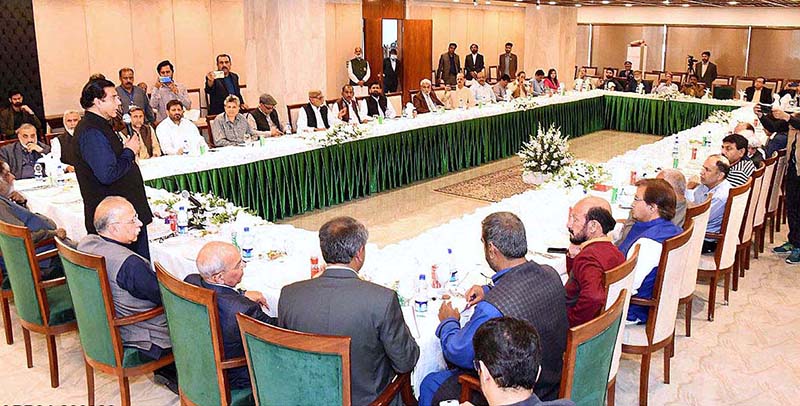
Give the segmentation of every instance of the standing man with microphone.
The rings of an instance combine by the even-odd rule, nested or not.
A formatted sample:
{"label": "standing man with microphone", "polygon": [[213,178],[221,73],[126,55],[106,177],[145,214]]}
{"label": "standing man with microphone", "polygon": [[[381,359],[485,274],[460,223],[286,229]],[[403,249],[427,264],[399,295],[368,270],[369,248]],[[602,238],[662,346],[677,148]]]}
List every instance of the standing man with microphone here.
{"label": "standing man with microphone", "polygon": [[143,178],[134,158],[140,146],[140,138],[130,127],[130,118],[124,121],[131,136],[127,140],[113,130],[110,120],[115,117],[121,102],[113,83],[104,79],[90,81],[84,86],[80,100],[81,105],[85,110],[85,114],[75,130],[77,153],[77,161],[74,166],[84,204],[85,225],[89,234],[97,234],[93,221],[96,208],[105,197],[112,196],[123,196],[134,206],[137,215],[123,223],[137,228],[137,218],[143,226],[136,240],[128,248],[149,260],[150,256],[146,227],[152,220],[152,214],[145,194]]}

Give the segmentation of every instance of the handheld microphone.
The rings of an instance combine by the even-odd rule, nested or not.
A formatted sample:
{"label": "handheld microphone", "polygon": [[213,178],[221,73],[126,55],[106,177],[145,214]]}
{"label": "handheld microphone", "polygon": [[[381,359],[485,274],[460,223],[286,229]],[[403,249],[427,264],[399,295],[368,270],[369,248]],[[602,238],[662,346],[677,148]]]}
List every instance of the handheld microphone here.
{"label": "handheld microphone", "polygon": [[198,209],[202,207],[202,204],[193,196],[188,192],[188,191],[184,190],[180,193],[182,198],[187,200],[193,204]]}
{"label": "handheld microphone", "polygon": [[129,137],[133,137],[134,133],[131,124],[131,118],[130,114],[127,113],[122,116],[122,120],[125,125],[127,129],[128,135]]}

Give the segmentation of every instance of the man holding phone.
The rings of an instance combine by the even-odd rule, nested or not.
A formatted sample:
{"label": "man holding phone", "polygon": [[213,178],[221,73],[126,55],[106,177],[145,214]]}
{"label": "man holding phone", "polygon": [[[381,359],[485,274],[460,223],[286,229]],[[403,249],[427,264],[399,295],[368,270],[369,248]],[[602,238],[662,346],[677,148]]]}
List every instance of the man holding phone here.
{"label": "man holding phone", "polygon": [[237,96],[241,103],[240,108],[245,111],[249,108],[244,102],[239,85],[239,78],[237,74],[231,71],[231,57],[226,54],[221,54],[216,57],[217,70],[208,72],[205,78],[205,91],[209,98],[208,115],[222,114],[225,110],[224,105],[225,100],[229,95],[233,95]]}
{"label": "man holding phone", "polygon": [[168,117],[166,106],[171,100],[179,100],[186,110],[191,109],[191,101],[188,96],[187,88],[173,79],[174,71],[174,67],[170,61],[164,60],[158,64],[157,69],[159,76],[159,80],[155,82],[150,99],[150,106],[156,113],[156,125],[160,122]]}

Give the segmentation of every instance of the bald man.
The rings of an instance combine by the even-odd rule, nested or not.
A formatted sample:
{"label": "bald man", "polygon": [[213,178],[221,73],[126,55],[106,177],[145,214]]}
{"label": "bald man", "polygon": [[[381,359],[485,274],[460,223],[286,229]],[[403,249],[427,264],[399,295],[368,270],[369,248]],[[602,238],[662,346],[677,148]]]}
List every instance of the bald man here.
{"label": "bald man", "polygon": [[[78,243],[77,250],[104,257],[114,305],[118,316],[125,317],[144,312],[163,305],[156,276],[148,260],[130,249],[131,245],[137,240],[142,224],[133,206],[125,198],[118,196],[110,196],[102,200],[95,210],[93,224],[99,234],[89,234]],[[130,325],[120,327],[123,346],[136,349],[144,357],[155,360],[163,357],[171,352],[171,344],[166,317],[163,313],[152,318]],[[165,367],[156,371],[156,382],[163,384],[177,394],[177,377],[173,363]]]}
{"label": "bald man", "polygon": [[[199,273],[188,275],[184,281],[216,292],[216,298],[219,314],[220,327],[223,335],[224,358],[244,357],[244,352],[240,332],[236,318],[238,312],[266,323],[276,325],[276,319],[265,314],[261,307],[268,309],[266,300],[262,293],[255,291],[246,291],[235,288],[241,281],[246,264],[242,259],[239,250],[231,244],[226,242],[213,241],[206,244],[200,251],[196,259],[196,263]],[[247,367],[228,369],[228,379],[233,389],[249,388],[251,384]]]}
{"label": "bald man", "polygon": [[602,198],[591,196],[581,200],[570,209],[567,225],[571,242],[567,257],[568,280],[565,286],[567,313],[570,328],[593,320],[604,308],[607,296],[602,279],[604,272],[622,264],[625,260],[624,256],[607,235],[614,227],[616,222],[612,215],[610,204]]}

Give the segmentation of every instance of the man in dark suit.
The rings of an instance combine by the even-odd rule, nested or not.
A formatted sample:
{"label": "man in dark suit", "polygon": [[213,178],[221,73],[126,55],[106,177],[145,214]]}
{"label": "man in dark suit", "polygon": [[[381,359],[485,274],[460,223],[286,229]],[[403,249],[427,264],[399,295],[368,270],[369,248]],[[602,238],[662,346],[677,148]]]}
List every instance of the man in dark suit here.
{"label": "man in dark suit", "polygon": [[[231,57],[226,54],[221,54],[216,57],[217,67],[217,71],[211,71],[206,75],[205,86],[205,92],[209,96],[208,115],[214,115],[224,113],[224,101],[228,95],[236,95],[241,102],[240,108],[244,110],[248,109],[241,94],[238,75],[230,71],[231,65]],[[222,75],[218,74],[222,71]]]}
{"label": "man in dark suit", "polygon": [[705,84],[706,88],[711,89],[712,85],[714,81],[718,76],[717,71],[717,66],[713,63],[710,62],[710,51],[704,51],[701,55],[701,61],[696,63],[694,68],[694,72],[698,77],[701,82]]}
{"label": "man in dark suit", "polygon": [[478,53],[478,46],[475,44],[471,44],[470,49],[471,53],[465,57],[464,68],[465,72],[465,76],[468,81],[477,80],[477,76],[479,72],[483,71],[485,67],[484,60],[484,56]]}
{"label": "man in dark suit", "polygon": [[50,147],[43,143],[37,140],[37,129],[31,124],[24,122],[16,131],[18,141],[0,148],[0,159],[7,162],[16,179],[26,179],[33,178],[35,174],[35,166],[37,161],[44,155],[50,153]]}
{"label": "man in dark suit", "polygon": [[453,86],[456,85],[456,76],[461,70],[460,58],[458,54],[454,54],[458,44],[450,43],[448,47],[448,52],[441,54],[438,64],[438,67],[436,73],[436,83],[449,85]]}
{"label": "man in dark suit", "polygon": [[632,61],[624,61],[624,69],[619,71],[617,75],[618,80],[622,85],[626,85],[634,76],[634,72],[632,69]]}
{"label": "man in dark suit", "polygon": [[627,83],[625,90],[625,92],[641,93],[646,94],[650,94],[652,90],[652,82],[644,81],[642,75],[642,71],[636,70],[638,71],[634,71],[633,75]]}
{"label": "man in dark suit", "polygon": [[337,217],[325,223],[319,231],[320,246],[327,268],[318,278],[294,283],[283,288],[278,305],[278,319],[281,327],[308,333],[345,336],[351,337],[351,404],[356,405],[366,405],[372,402],[387,386],[396,374],[409,372],[414,368],[419,356],[419,349],[404,320],[396,292],[383,287],[360,279],[358,273],[364,263],[368,232],[362,224],[350,217]]}
{"label": "man in dark suit", "polygon": [[[267,302],[262,293],[251,290],[245,291],[236,289],[242,278],[246,264],[242,259],[239,250],[230,243],[215,241],[206,244],[197,255],[196,262],[199,274],[190,274],[184,279],[187,282],[216,292],[216,299],[219,315],[220,330],[222,334],[225,359],[245,356],[236,314],[241,313],[266,323],[276,325],[278,320],[265,314],[261,307],[267,307]],[[227,373],[232,389],[249,388],[251,385],[248,368],[245,366],[237,368],[229,369]]]}
{"label": "man in dark suit", "polygon": [[26,123],[31,124],[39,131],[42,127],[40,120],[34,113],[32,109],[25,104],[22,93],[18,90],[10,90],[8,94],[9,107],[0,110],[0,136],[4,139],[13,139],[16,135],[16,131],[21,125]]}
{"label": "man in dark suit", "polygon": [[772,104],[773,102],[772,90],[764,85],[765,83],[765,77],[757,77],[755,81],[753,86],[748,87],[745,91],[745,100],[749,102],[761,103],[766,104]]}
{"label": "man in dark suit", "polygon": [[389,53],[389,57],[384,59],[383,64],[383,87],[387,93],[396,92],[398,88],[401,69],[400,61],[398,60],[397,51],[396,49],[391,49]]}
{"label": "man in dark suit", "polygon": [[511,78],[516,77],[516,75],[518,64],[518,60],[517,55],[512,53],[513,44],[510,42],[505,43],[505,52],[499,56],[498,72],[498,76],[502,76],[503,74],[507,74]]}
{"label": "man in dark suit", "polygon": [[435,332],[441,341],[444,358],[456,368],[430,374],[424,378],[420,386],[420,406],[438,405],[441,400],[458,398],[461,389],[458,383],[458,375],[465,373],[474,374],[474,359],[473,338],[478,328],[489,320],[501,317],[512,317],[530,322],[540,334],[543,355],[541,375],[534,391],[541,400],[552,400],[558,398],[562,366],[562,356],[565,349],[568,324],[564,287],[558,274],[554,269],[525,259],[528,248],[524,226],[517,216],[509,212],[497,212],[486,217],[482,222],[482,239],[486,259],[491,269],[496,272],[492,277],[492,285],[471,287],[466,295],[469,306],[474,305],[475,309],[467,324],[461,326],[459,312],[448,302],[443,303],[439,312],[440,324]]}
{"label": "man in dark suit", "polygon": [[432,90],[432,85],[431,81],[427,79],[423,79],[420,83],[420,91],[416,93],[412,99],[412,102],[418,114],[422,114],[437,110],[440,106],[444,106],[443,102],[439,100],[435,93]]}
{"label": "man in dark suit", "polygon": [[621,83],[618,79],[613,76],[613,69],[605,69],[604,74],[604,80],[601,87],[603,90],[614,91],[625,91],[625,83]]}

